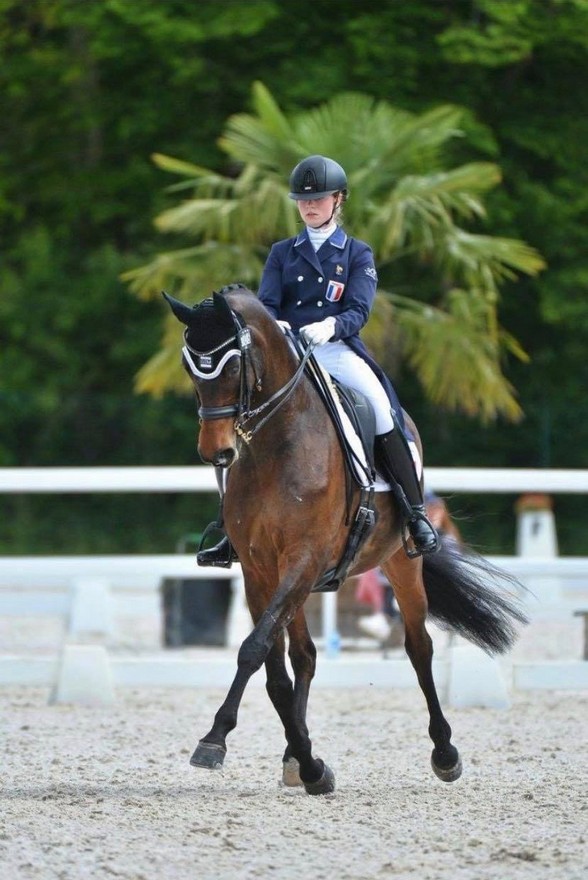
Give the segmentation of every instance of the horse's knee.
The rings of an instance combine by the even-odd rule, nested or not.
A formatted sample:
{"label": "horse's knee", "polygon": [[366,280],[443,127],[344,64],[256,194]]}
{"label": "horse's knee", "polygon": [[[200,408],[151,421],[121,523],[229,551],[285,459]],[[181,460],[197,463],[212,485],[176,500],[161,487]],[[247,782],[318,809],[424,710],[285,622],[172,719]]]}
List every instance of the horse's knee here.
{"label": "horse's knee", "polygon": [[239,669],[246,671],[252,675],[263,665],[269,649],[265,642],[262,640],[254,630],[243,642],[239,650],[237,660]]}
{"label": "horse's knee", "polygon": [[252,674],[262,666],[274,644],[276,632],[278,631],[277,622],[266,610],[251,633],[244,640],[239,650],[237,660],[239,668]]}

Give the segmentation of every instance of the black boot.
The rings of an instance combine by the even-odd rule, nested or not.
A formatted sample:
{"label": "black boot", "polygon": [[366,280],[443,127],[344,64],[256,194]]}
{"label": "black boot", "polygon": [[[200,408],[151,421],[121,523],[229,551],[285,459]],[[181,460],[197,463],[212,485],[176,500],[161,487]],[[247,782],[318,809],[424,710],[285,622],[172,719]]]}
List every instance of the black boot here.
{"label": "black boot", "polygon": [[406,523],[415,548],[413,552],[407,551],[409,555],[419,555],[436,552],[440,544],[439,536],[426,515],[421,487],[416,472],[413,458],[407,440],[398,425],[393,431],[376,437],[376,449],[377,463],[383,474],[390,482],[402,513],[406,518]]}

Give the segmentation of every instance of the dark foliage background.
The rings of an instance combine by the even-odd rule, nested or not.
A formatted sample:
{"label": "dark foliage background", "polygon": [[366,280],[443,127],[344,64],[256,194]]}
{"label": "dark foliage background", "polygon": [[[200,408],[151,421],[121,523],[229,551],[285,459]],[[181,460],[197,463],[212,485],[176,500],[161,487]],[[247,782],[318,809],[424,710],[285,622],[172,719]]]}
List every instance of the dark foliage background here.
{"label": "dark foliage background", "polygon": [[[415,112],[449,101],[471,110],[466,138],[455,146],[457,159],[490,158],[503,168],[504,183],[490,199],[489,231],[526,240],[544,255],[549,267],[538,279],[522,281],[504,291],[500,320],[531,354],[531,364],[505,363],[505,372],[519,392],[526,418],[518,426],[501,423],[488,427],[433,409],[408,372],[397,377],[403,401],[420,425],[430,466],[588,467],[586,339],[588,335],[588,162],[588,14],[581,0],[523,0],[511,5],[492,0],[414,0],[409,4],[383,0],[296,0],[222,0],[102,0],[1,0],[0,13],[0,466],[186,464],[196,462],[193,402],[170,396],[156,401],[133,393],[134,375],[159,344],[161,307],[136,300],[119,280],[121,272],[142,262],[162,246],[151,221],[164,204],[168,180],[149,160],[155,150],[220,169],[225,159],[215,143],[229,115],[246,110],[252,81],[263,81],[286,110],[311,107],[341,91],[361,91]],[[214,498],[116,496],[99,498],[0,496],[0,553],[59,552],[170,551],[182,534],[200,530],[214,511]],[[459,496],[449,501],[467,538],[487,551],[512,552],[514,537],[513,495]],[[588,553],[582,498],[557,497],[556,512],[562,553]]]}

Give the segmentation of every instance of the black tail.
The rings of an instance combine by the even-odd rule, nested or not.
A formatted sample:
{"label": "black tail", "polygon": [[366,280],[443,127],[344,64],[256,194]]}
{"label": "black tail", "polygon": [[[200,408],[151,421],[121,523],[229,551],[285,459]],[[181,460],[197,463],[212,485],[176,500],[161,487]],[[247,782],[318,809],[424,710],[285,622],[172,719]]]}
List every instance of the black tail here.
{"label": "black tail", "polygon": [[475,552],[461,549],[448,542],[443,542],[438,552],[423,558],[423,577],[429,605],[429,613],[433,619],[477,645],[490,654],[503,653],[512,647],[517,637],[516,623],[527,624],[528,619],[521,606],[521,596],[526,590],[515,577],[497,568]]}

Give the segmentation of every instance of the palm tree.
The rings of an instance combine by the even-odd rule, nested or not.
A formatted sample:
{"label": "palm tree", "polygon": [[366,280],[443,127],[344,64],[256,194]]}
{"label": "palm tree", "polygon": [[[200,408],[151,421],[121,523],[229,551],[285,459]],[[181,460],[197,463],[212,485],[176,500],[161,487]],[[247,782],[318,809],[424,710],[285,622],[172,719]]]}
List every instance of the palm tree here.
{"label": "palm tree", "polygon": [[[190,237],[192,246],[159,254],[149,263],[123,276],[140,297],[159,296],[161,289],[172,285],[174,294],[191,302],[237,278],[255,289],[271,242],[295,234],[299,215],[288,196],[287,181],[292,167],[303,157],[317,152],[335,158],[346,169],[351,197],[345,208],[347,230],[370,243],[375,253],[380,282],[376,307],[364,336],[384,366],[395,369],[386,356],[392,348],[413,368],[428,398],[437,405],[488,420],[500,415],[515,421],[522,411],[500,365],[507,352],[524,361],[526,355],[513,337],[500,327],[497,315],[500,285],[523,274],[534,275],[545,266],[537,251],[520,241],[470,232],[461,225],[479,223],[486,217],[482,197],[501,181],[498,166],[482,161],[445,169],[448,142],[459,135],[465,110],[447,105],[416,115],[361,94],[343,94],[314,109],[290,116],[283,113],[267,89],[258,82],[253,87],[253,113],[231,116],[219,144],[238,170],[230,177],[157,153],[153,158],[158,166],[183,178],[170,191],[188,196],[155,219],[159,231]],[[178,364],[178,322],[168,320],[161,349],[138,373],[137,389],[155,394],[188,387]],[[393,289],[399,277],[404,292]]]}

